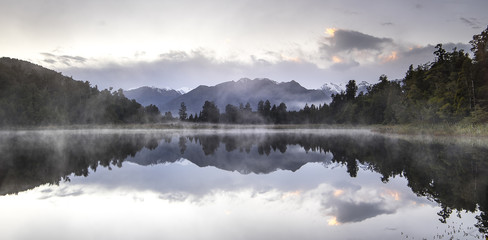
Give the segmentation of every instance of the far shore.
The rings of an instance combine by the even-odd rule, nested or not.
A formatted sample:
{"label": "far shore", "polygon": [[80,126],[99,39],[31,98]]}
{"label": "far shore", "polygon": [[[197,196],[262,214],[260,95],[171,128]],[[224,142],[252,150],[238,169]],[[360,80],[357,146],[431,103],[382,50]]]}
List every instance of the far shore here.
{"label": "far shore", "polygon": [[0,130],[8,130],[12,131],[21,130],[47,130],[64,129],[68,130],[87,129],[166,129],[170,130],[173,129],[221,129],[219,130],[232,129],[298,129],[355,129],[370,130],[374,132],[386,134],[411,135],[449,136],[470,137],[488,137],[488,124],[481,124],[477,125],[469,124],[426,124],[388,125],[362,125],[322,124],[231,124],[209,123],[195,123],[174,121],[174,122],[143,124],[119,124],[97,125],[64,125],[58,126],[54,125],[42,126],[24,126],[6,127],[0,128]]}

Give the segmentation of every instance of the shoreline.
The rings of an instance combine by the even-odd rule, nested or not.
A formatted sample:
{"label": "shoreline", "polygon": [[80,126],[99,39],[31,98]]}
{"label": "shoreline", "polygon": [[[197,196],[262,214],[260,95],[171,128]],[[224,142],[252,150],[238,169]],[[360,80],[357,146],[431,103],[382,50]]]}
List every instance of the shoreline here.
{"label": "shoreline", "polygon": [[0,131],[18,131],[41,130],[78,130],[117,129],[121,130],[126,129],[139,129],[172,130],[200,130],[198,129],[219,130],[252,129],[258,130],[260,129],[275,130],[310,129],[336,129],[345,130],[349,129],[354,130],[369,130],[374,133],[413,136],[434,136],[470,137],[488,138],[488,124],[481,124],[477,125],[467,124],[422,124],[414,125],[410,124],[404,125],[354,125],[332,124],[256,124],[230,124],[208,123],[170,122],[169,122],[167,123],[139,124],[115,124],[93,125],[67,125],[55,126],[51,125],[47,126],[26,126],[4,127],[0,128]]}

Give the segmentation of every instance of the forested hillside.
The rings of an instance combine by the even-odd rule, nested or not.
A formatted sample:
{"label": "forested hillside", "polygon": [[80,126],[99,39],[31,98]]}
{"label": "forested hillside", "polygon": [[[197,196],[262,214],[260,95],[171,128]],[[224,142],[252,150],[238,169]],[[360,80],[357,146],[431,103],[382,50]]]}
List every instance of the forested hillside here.
{"label": "forested hillside", "polygon": [[436,45],[435,61],[415,67],[411,65],[407,71],[404,79],[400,82],[389,81],[385,75],[380,76],[379,83],[372,86],[366,94],[355,97],[357,87],[354,81],[350,81],[345,92],[333,96],[328,115],[331,122],[338,123],[384,124],[407,123],[454,123],[462,121],[470,123],[488,123],[488,28],[474,37],[470,42],[472,46],[473,58],[462,50],[453,49],[450,53],[440,44]]}
{"label": "forested hillside", "polygon": [[125,98],[121,90],[112,92],[105,90],[99,91],[96,86],[91,87],[89,82],[76,81],[59,73],[28,62],[9,58],[0,58],[0,126],[11,126],[20,125],[27,126],[69,124],[98,124],[121,123],[136,123],[159,120],[160,115],[159,110],[154,106],[143,107],[135,101]]}

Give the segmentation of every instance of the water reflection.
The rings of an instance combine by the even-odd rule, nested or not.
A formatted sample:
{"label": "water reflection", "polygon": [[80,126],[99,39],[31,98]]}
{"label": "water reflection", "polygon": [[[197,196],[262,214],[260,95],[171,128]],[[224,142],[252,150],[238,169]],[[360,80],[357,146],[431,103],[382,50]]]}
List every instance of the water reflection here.
{"label": "water reflection", "polygon": [[[307,166],[315,166],[307,177],[311,182],[323,172],[316,172],[317,167],[330,168],[343,166],[350,177],[363,179],[361,175],[379,174],[379,180],[386,183],[397,177],[405,179],[412,192],[440,205],[442,209],[437,212],[441,222],[446,222],[450,215],[465,211],[474,212],[479,210],[476,228],[485,233],[488,220],[486,213],[487,208],[488,176],[488,148],[478,145],[448,143],[435,141],[401,139],[366,133],[328,132],[239,132],[222,133],[200,132],[190,134],[185,132],[152,132],[134,131],[130,132],[94,131],[83,132],[73,131],[47,131],[43,132],[3,133],[0,137],[0,195],[22,192],[44,184],[59,184],[75,176],[87,176],[101,166],[107,169],[116,166],[136,172],[134,166],[153,166],[143,171],[149,176],[161,175],[162,180],[155,182],[151,179],[143,179],[139,182],[125,183],[123,179],[112,179],[112,184],[127,184],[139,189],[146,188],[159,193],[157,198],[175,202],[187,201],[191,197],[203,200],[208,192],[240,188],[252,189],[248,196],[263,196],[274,201],[310,194],[323,196],[320,203],[323,214],[330,216],[329,225],[360,222],[382,215],[388,215],[397,212],[400,206],[413,202],[420,205],[419,199],[405,197],[403,193],[387,188],[345,183],[338,175],[334,183],[307,184],[304,176],[295,177],[294,172]],[[43,190],[43,198],[81,196],[87,189],[47,188]],[[259,175],[271,173],[278,178],[273,186],[280,185],[282,191],[275,193],[260,180]],[[189,173],[174,167],[169,171],[157,167],[175,163],[184,165],[190,163],[202,168],[212,167],[204,171],[196,167]],[[290,170],[289,174],[281,178],[279,170]],[[224,173],[239,172],[240,177]],[[103,179],[106,185],[111,180]],[[205,171],[212,171],[203,177]]]}

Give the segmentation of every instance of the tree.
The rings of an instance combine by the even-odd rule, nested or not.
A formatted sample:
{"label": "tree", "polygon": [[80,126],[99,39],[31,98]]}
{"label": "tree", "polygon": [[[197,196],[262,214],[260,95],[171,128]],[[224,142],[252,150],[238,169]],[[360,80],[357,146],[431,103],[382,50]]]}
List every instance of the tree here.
{"label": "tree", "polygon": [[247,102],[244,108],[244,111],[247,112],[252,112],[252,110],[251,106],[249,102]]}
{"label": "tree", "polygon": [[220,116],[220,112],[214,102],[206,101],[205,101],[204,105],[203,105],[201,114],[200,115],[200,121],[205,122],[218,123],[219,121]]}
{"label": "tree", "polygon": [[170,111],[166,111],[168,112],[165,112],[163,119],[166,121],[173,121],[174,119],[171,112]]}
{"label": "tree", "polygon": [[187,118],[187,108],[184,102],[181,102],[179,112],[179,116],[180,120],[185,121]]}
{"label": "tree", "polygon": [[262,116],[264,116],[264,101],[262,100],[261,99],[258,103],[257,112]]}
{"label": "tree", "polygon": [[354,100],[355,97],[358,90],[358,86],[356,84],[355,80],[349,80],[348,84],[346,86],[346,99],[349,101]]}
{"label": "tree", "polygon": [[485,111],[488,111],[488,25],[485,30],[479,34],[473,36],[473,40],[469,41],[472,46],[471,50],[474,54],[474,76],[471,92],[473,93],[474,99],[475,104],[479,104]]}
{"label": "tree", "polygon": [[287,107],[285,103],[281,102],[279,106],[276,108],[277,114],[276,122],[274,123],[282,124],[287,123]]}
{"label": "tree", "polygon": [[237,123],[238,117],[238,113],[239,111],[237,107],[231,104],[227,104],[225,110],[226,121],[230,123]]}
{"label": "tree", "polygon": [[146,115],[147,121],[150,122],[157,122],[161,116],[161,114],[157,106],[151,104],[148,106],[144,107],[144,111]]}

